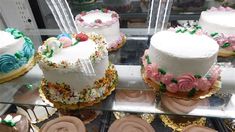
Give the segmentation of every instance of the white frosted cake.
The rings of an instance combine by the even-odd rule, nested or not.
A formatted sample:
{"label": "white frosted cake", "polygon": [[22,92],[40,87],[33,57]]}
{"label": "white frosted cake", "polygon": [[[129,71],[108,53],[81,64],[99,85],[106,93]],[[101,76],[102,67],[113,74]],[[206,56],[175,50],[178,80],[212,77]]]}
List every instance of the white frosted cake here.
{"label": "white frosted cake", "polygon": [[219,55],[222,56],[226,57],[227,56],[235,55],[235,14],[235,10],[229,7],[221,7],[217,8],[213,7],[211,9],[202,12],[199,21],[199,25],[202,27],[203,31],[204,31],[216,40],[220,46],[220,50]]}
{"label": "white frosted cake", "polygon": [[4,31],[0,31],[0,83],[2,83],[13,79],[23,74],[29,70],[34,66],[34,46],[31,40],[18,30],[13,28],[8,28]]}
{"label": "white frosted cake", "polygon": [[212,8],[206,11],[203,11],[200,16],[199,23],[199,24],[202,28],[203,29],[209,33],[211,33],[210,34],[215,32],[222,33],[227,34],[225,35],[235,34],[235,10],[231,8],[227,7],[221,7],[217,8],[213,7]]}
{"label": "white frosted cake", "polygon": [[75,109],[84,106],[90,105],[95,103],[99,101],[108,95],[114,88],[116,82],[117,76],[113,66],[109,64],[108,56],[106,46],[104,39],[100,35],[92,34],[87,35],[83,33],[70,35],[71,34],[62,34],[57,37],[58,38],[52,37],[46,40],[42,46],[40,46],[38,51],[40,59],[39,61],[39,65],[43,72],[44,78],[41,85],[41,89],[47,99],[54,103],[57,108],[62,108]]}
{"label": "white frosted cake", "polygon": [[219,74],[219,69],[215,65],[217,61],[217,55],[219,48],[216,42],[211,38],[205,35],[200,34],[195,34],[196,31],[187,31],[179,32],[181,29],[174,31],[162,31],[154,34],[151,40],[149,49],[147,50],[142,58],[143,64],[144,74],[144,78],[153,82],[160,85],[160,90],[164,92],[176,93],[183,96],[184,94],[189,97],[193,96],[197,93],[204,92],[208,92],[211,88],[217,79]]}
{"label": "white frosted cake", "polygon": [[125,36],[120,31],[119,16],[116,12],[109,10],[105,9],[101,10],[96,9],[98,10],[92,10],[88,12],[83,12],[77,15],[75,19],[78,30],[87,33],[94,32],[98,34],[100,34],[104,36],[107,43],[108,44],[107,47],[109,51],[115,50],[121,47],[125,42]]}

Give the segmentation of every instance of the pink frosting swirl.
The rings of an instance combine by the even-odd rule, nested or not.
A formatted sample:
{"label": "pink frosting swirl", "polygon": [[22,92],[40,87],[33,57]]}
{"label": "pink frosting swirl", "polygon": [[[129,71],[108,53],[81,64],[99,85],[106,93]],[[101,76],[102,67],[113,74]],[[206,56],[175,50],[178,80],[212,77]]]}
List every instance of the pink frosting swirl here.
{"label": "pink frosting swirl", "polygon": [[146,68],[145,67],[145,72],[147,77],[150,78],[152,77],[152,74],[157,72],[157,65],[153,63],[152,64],[148,64]]}
{"label": "pink frosting swirl", "polygon": [[176,83],[171,83],[166,87],[168,91],[172,93],[176,93],[178,91],[178,87]]}
{"label": "pink frosting swirl", "polygon": [[72,45],[72,40],[70,38],[66,37],[62,37],[58,39],[60,40],[59,41],[62,43],[63,47],[64,48],[68,47]]}
{"label": "pink frosting swirl", "polygon": [[187,92],[191,90],[193,88],[197,86],[197,82],[195,77],[193,75],[189,74],[185,74],[181,76],[178,78],[178,85],[179,91],[183,92]]}
{"label": "pink frosting swirl", "polygon": [[211,83],[207,80],[208,79],[203,77],[197,80],[197,85],[198,83],[197,88],[199,90],[206,91],[211,87]]}
{"label": "pink frosting swirl", "polygon": [[162,83],[164,83],[166,85],[170,84],[172,79],[173,79],[173,74],[171,74],[167,73],[167,74],[161,76],[161,79],[160,79]]}
{"label": "pink frosting swirl", "polygon": [[220,6],[221,7],[215,8],[217,7],[213,7],[207,11],[235,11],[233,8]]}

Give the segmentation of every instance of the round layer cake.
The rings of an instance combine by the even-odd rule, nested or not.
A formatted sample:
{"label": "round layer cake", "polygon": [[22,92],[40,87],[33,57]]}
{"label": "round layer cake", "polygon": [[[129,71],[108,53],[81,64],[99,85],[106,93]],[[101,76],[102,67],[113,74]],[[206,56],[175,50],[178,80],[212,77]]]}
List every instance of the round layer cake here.
{"label": "round layer cake", "polygon": [[39,61],[39,65],[43,72],[44,78],[42,81],[40,90],[44,94],[46,98],[54,104],[56,108],[71,109],[75,109],[83,107],[92,105],[98,102],[103,99],[113,91],[116,85],[117,81],[117,73],[113,65],[109,63],[107,51],[105,42],[102,36],[94,34],[87,35],[83,33],[77,34],[62,34],[56,37],[58,38],[52,37],[46,40],[43,45],[39,47],[38,51]]}
{"label": "round layer cake", "polygon": [[220,56],[224,56],[224,57],[228,56],[235,55],[235,14],[235,10],[229,7],[221,7],[217,8],[213,7],[211,9],[202,12],[199,20],[199,24],[206,33],[207,33],[216,40],[220,47],[219,57]]}
{"label": "round layer cake", "polygon": [[116,12],[109,10],[105,9],[101,10],[96,9],[98,10],[92,10],[88,12],[83,12],[77,15],[75,19],[78,30],[83,32],[88,33],[94,32],[100,34],[104,36],[107,43],[108,44],[107,47],[109,51],[117,50],[119,48],[125,43],[126,39],[124,34],[120,32],[119,16]]}
{"label": "round layer cake", "polygon": [[0,118],[0,124],[1,132],[28,132],[29,130],[29,126],[30,124],[26,117],[22,115],[18,114],[11,113],[13,114],[2,115]]}
{"label": "round layer cake", "polygon": [[196,97],[206,94],[213,89],[214,89],[214,85],[217,81],[220,72],[219,67],[215,65],[217,61],[217,55],[219,48],[216,42],[211,38],[205,35],[201,34],[195,34],[196,31],[188,31],[182,32],[178,30],[172,30],[174,31],[167,30],[169,31],[161,31],[153,35],[151,39],[150,46],[148,50],[146,50],[144,56],[142,57],[143,67],[143,76],[145,80],[149,84],[158,90],[162,91],[162,92],[180,97]]}
{"label": "round layer cake", "polygon": [[0,83],[2,83],[13,79],[25,73],[29,70],[34,66],[34,52],[35,54],[34,46],[31,40],[18,30],[13,28],[8,28],[4,31],[0,31],[0,79]]}
{"label": "round layer cake", "polygon": [[82,121],[78,118],[71,116],[63,116],[58,118],[57,118],[50,121],[43,125],[39,132],[86,132],[86,130],[85,126]]}

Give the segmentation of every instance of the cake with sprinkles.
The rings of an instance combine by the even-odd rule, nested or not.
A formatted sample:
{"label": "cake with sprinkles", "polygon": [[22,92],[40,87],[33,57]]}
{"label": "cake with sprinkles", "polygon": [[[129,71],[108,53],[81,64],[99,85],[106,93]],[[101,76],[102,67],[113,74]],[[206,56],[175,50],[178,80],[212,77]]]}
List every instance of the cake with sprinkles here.
{"label": "cake with sprinkles", "polygon": [[99,102],[108,96],[115,88],[117,81],[117,73],[113,65],[109,63],[108,56],[108,52],[106,48],[106,44],[103,37],[99,35],[93,33],[89,34],[81,33],[76,34],[61,34],[56,37],[48,38],[38,50],[38,62],[40,67],[43,72],[43,78],[41,82],[40,92],[51,102],[53,103],[56,108],[65,109],[76,109],[92,105]]}

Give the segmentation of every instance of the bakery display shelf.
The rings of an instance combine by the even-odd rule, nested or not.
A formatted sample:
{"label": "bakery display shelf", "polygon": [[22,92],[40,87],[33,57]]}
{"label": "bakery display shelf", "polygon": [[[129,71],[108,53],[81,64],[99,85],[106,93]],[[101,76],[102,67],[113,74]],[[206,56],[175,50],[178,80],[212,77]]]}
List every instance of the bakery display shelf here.
{"label": "bakery display shelf", "polygon": [[[158,115],[156,115],[154,120],[150,123],[151,125],[155,130],[156,131],[167,132],[171,132],[174,130],[172,129],[171,128],[166,126],[161,120]],[[226,132],[224,128],[223,127],[216,124],[214,124],[214,122],[218,122],[218,119],[210,118],[206,118],[206,122],[205,126],[219,131],[220,132]],[[107,132],[107,131],[109,127],[116,119],[113,113],[112,112],[108,112],[110,113],[107,113],[109,118],[107,119],[109,122],[103,125],[101,130],[104,130],[100,132]]]}
{"label": "bakery display shelf", "polygon": [[[155,93],[150,89],[147,86],[143,81],[141,76],[140,69],[141,67],[137,65],[115,65],[119,75],[119,82],[118,86],[114,92],[105,100],[100,103],[90,107],[84,108],[87,109],[105,111],[121,111],[125,112],[146,113],[167,114],[172,115],[173,113],[168,112],[164,110],[161,106],[160,99],[158,95],[155,99]],[[23,76],[10,82],[6,83],[0,85],[0,99],[1,97],[0,103],[22,105],[50,106],[47,102],[45,103],[39,96],[38,87],[43,74],[37,64],[33,69]],[[225,118],[230,118],[235,119],[235,86],[234,82],[235,68],[223,68],[223,71],[221,75],[222,83],[222,87],[219,93],[206,99],[206,103],[202,105],[198,105],[195,109],[187,114],[183,114],[181,115],[198,116],[212,117]],[[120,97],[118,97],[117,92],[118,94],[135,91],[139,94],[138,98],[134,99],[120,100]]]}

